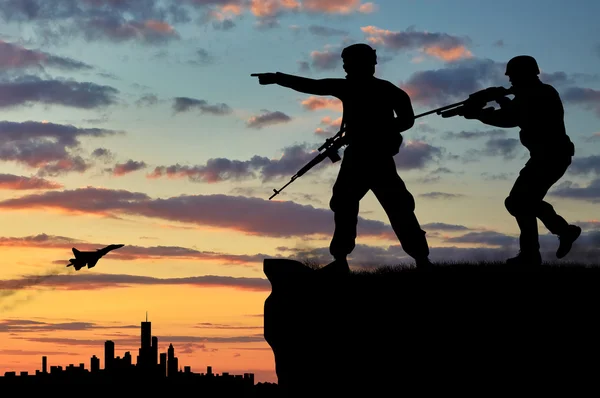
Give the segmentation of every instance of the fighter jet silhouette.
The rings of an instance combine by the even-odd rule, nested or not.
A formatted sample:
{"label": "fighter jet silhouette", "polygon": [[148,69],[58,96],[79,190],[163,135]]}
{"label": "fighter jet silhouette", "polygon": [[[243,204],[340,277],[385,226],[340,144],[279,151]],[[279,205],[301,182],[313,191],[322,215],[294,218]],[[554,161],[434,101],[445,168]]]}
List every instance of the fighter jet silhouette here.
{"label": "fighter jet silhouette", "polygon": [[77,248],[72,248],[75,258],[69,259],[70,263],[66,267],[73,266],[77,272],[78,271],[87,264],[88,268],[91,268],[95,266],[99,259],[111,251],[120,248],[124,246],[124,244],[114,244],[106,247],[102,249],[98,249],[97,251],[87,251],[83,252],[76,249]]}

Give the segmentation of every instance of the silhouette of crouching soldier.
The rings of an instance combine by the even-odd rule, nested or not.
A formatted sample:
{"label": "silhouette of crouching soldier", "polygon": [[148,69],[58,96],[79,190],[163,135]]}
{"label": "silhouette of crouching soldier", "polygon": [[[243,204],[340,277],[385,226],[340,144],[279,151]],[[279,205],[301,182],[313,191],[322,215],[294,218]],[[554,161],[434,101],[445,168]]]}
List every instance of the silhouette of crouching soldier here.
{"label": "silhouette of crouching soldier", "polygon": [[343,67],[347,74],[345,79],[339,78],[312,79],[281,73],[270,73],[256,74],[260,84],[277,84],[303,93],[315,95],[331,95],[341,100],[343,105],[345,133],[344,138],[348,144],[344,152],[340,170],[334,186],[330,206],[334,214],[335,228],[329,251],[335,260],[323,269],[349,272],[346,258],[355,248],[360,200],[371,190],[381,204],[390,220],[391,225],[405,252],[415,259],[418,268],[430,269],[428,242],[415,214],[415,200],[398,174],[393,156],[398,153],[402,142],[401,132],[408,130],[414,125],[414,114],[408,94],[390,82],[375,77],[376,51],[366,44],[354,44],[342,50]]}
{"label": "silhouette of crouching soldier", "polygon": [[560,238],[560,243],[556,253],[557,258],[563,258],[570,252],[573,242],[581,235],[581,228],[575,225],[571,225],[557,213],[551,204],[543,200],[548,191],[566,172],[574,155],[574,146],[566,132],[564,121],[564,110],[559,94],[551,85],[541,82],[538,76],[541,72],[534,57],[521,55],[513,58],[507,64],[505,74],[509,77],[515,98],[511,100],[506,98],[498,102],[501,109],[488,111],[482,110],[473,110],[463,116],[468,119],[476,119],[486,124],[503,128],[520,127],[520,142],[530,151],[530,158],[520,173],[505,201],[505,206],[509,213],[514,216],[520,229],[520,251],[518,255],[507,260],[507,264],[539,266],[542,262],[540,251],[537,220],[538,217],[549,231]]}

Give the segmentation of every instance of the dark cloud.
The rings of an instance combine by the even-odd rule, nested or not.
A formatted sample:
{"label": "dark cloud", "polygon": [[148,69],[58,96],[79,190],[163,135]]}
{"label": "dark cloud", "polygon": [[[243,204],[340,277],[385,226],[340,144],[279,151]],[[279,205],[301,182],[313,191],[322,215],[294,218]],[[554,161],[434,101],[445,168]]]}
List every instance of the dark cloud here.
{"label": "dark cloud", "polygon": [[[178,164],[170,166],[162,166],[156,167],[153,173],[148,176],[151,178],[158,178],[163,176],[174,177],[188,177],[190,181],[214,183],[229,180],[239,180],[257,177],[255,173],[259,172],[263,182],[267,182],[278,177],[286,177],[295,174],[298,170],[319,154],[305,145],[295,145],[283,149],[283,156],[279,159],[270,159],[266,157],[254,156],[249,160],[243,161],[220,158],[209,159],[205,165],[191,166],[182,166]],[[332,163],[327,160],[320,163],[310,171],[314,172]]]}
{"label": "dark cloud", "polygon": [[438,222],[434,223],[430,223],[422,225],[422,229],[426,230],[449,231],[465,231],[470,229],[466,226],[454,224],[449,224]]}
{"label": "dark cloud", "polygon": [[146,94],[142,96],[135,102],[137,106],[149,106],[156,105],[158,102],[158,98],[156,95],[152,94]]}
{"label": "dark cloud", "polygon": [[[158,260],[162,259],[208,261],[216,262],[222,265],[258,265],[269,255],[261,253],[248,255],[240,254],[232,254],[208,251],[202,251],[194,249],[176,246],[157,246],[145,247],[133,245],[127,245],[118,251],[111,252],[111,259],[122,261],[143,260]],[[103,243],[91,243],[67,237],[43,234],[33,236],[17,237],[0,237],[0,247],[12,247],[54,249],[64,249],[70,256],[70,249],[74,246],[83,251],[93,251],[107,245]],[[64,260],[58,260],[57,264],[66,264]],[[278,255],[270,257],[282,257]]]}
{"label": "dark cloud", "polygon": [[565,182],[553,190],[549,192],[549,195],[559,197],[587,201],[593,203],[600,203],[600,178],[591,181],[587,186],[582,187],[578,185],[568,181]]}
{"label": "dark cloud", "polygon": [[199,109],[201,113],[206,113],[216,115],[226,115],[232,113],[232,109],[228,105],[224,103],[214,104],[210,104],[205,100],[186,97],[176,97],[174,99],[173,108],[175,113],[179,113],[189,111],[195,109]]}
{"label": "dark cloud", "polygon": [[497,181],[502,180],[502,181],[510,179],[510,174],[508,173],[491,174],[486,172],[484,172],[480,175],[486,180],[493,181]]}
{"label": "dark cloud", "polygon": [[101,329],[137,329],[140,327],[136,325],[102,325],[91,322],[69,322],[53,323],[21,319],[8,319],[6,320],[0,321],[0,333],[40,333],[52,331],[83,331]]}
{"label": "dark cloud", "polygon": [[194,59],[190,60],[189,63],[195,65],[208,65],[214,62],[214,58],[206,49],[200,48],[196,50]]}
{"label": "dark cloud", "polygon": [[444,68],[414,72],[405,82],[401,82],[399,86],[409,94],[413,102],[423,105],[432,106],[443,106],[465,100],[470,94],[490,86],[504,86],[509,84],[508,80],[504,74],[506,63],[498,63],[490,59],[471,58],[473,59],[462,60],[446,63]]}
{"label": "dark cloud", "polygon": [[0,289],[19,290],[34,286],[39,287],[48,287],[65,290],[87,290],[130,287],[137,285],[183,285],[197,287],[225,287],[253,291],[269,291],[271,287],[267,279],[207,275],[203,276],[176,278],[156,278],[152,277],[120,274],[104,274],[81,273],[68,275],[57,275],[36,281],[35,285],[30,283],[32,277],[26,276],[16,279],[0,280]]}
{"label": "dark cloud", "polygon": [[265,110],[262,114],[251,117],[246,123],[247,127],[251,128],[260,129],[264,127],[276,124],[291,122],[292,118],[281,111],[276,111],[272,112]]}
{"label": "dark cloud", "polygon": [[419,196],[431,199],[444,199],[442,200],[453,199],[463,197],[466,195],[460,194],[455,194],[440,192],[430,192],[428,193],[420,194]]}
{"label": "dark cloud", "polygon": [[[198,343],[244,343],[265,342],[264,338],[262,334],[257,334],[246,336],[188,336],[164,335],[156,334],[160,342],[166,342],[175,344]],[[101,339],[91,339],[61,338],[47,337],[19,337],[19,339],[34,342],[62,345],[93,346],[102,347],[105,341]],[[122,338],[111,338],[117,347],[129,347],[139,345],[139,336],[131,336]]]}
{"label": "dark cloud", "polygon": [[308,29],[310,33],[319,36],[329,37],[334,36],[346,36],[350,33],[347,31],[328,27],[319,25],[310,25]]}
{"label": "dark cloud", "polygon": [[193,326],[194,328],[207,329],[211,329],[238,330],[257,329],[262,330],[264,326],[260,325],[256,326],[240,325],[218,324],[210,323],[200,323]]}
{"label": "dark cloud", "polygon": [[80,149],[80,137],[105,137],[123,133],[118,131],[96,128],[80,128],[70,125],[64,125],[52,123],[31,121],[21,122],[0,121],[0,160],[16,162],[37,169],[39,177],[55,176],[69,172],[84,172],[91,166],[80,155],[75,155],[75,151]]}
{"label": "dark cloud", "polygon": [[[333,226],[333,219],[328,208],[317,208],[284,201],[270,201],[266,199],[221,195],[181,195],[164,199],[152,199],[145,193],[87,187],[78,189],[30,195],[0,201],[0,209],[25,209],[29,212],[44,209],[83,214],[91,214],[108,217],[123,216],[140,216],[213,227],[230,229],[252,235],[276,237],[286,237],[318,235],[330,236]],[[390,226],[382,222],[359,218],[359,226],[362,235],[388,238],[392,236]]]}
{"label": "dark cloud", "polygon": [[110,1],[88,0],[84,1],[74,0],[56,0],[49,2],[42,0],[28,0],[24,1],[6,0],[0,0],[0,17],[9,22],[33,24],[35,32],[43,39],[50,39],[64,42],[67,38],[76,37],[82,37],[88,40],[109,40],[115,42],[134,40],[140,43],[162,43],[170,39],[178,38],[177,33],[169,23],[184,22],[190,20],[187,12],[179,3],[170,0],[166,2],[155,0],[126,0]]}
{"label": "dark cloud", "polygon": [[63,185],[59,183],[36,177],[28,177],[9,174],[0,174],[0,189],[9,190],[47,190],[63,188]]}
{"label": "dark cloud", "polygon": [[383,29],[373,26],[367,26],[360,28],[367,36],[370,43],[376,46],[380,46],[391,51],[405,51],[420,50],[426,54],[446,61],[450,61],[472,57],[471,53],[466,48],[472,43],[469,37],[460,37],[438,32],[424,32],[416,31],[414,27],[410,27],[404,31],[392,31]]}
{"label": "dark cloud", "polygon": [[495,41],[493,44],[494,47],[499,47],[501,48],[505,46],[505,44],[503,40],[502,39]]}
{"label": "dark cloud", "polygon": [[518,242],[517,238],[493,231],[484,231],[482,232],[470,232],[460,236],[446,238],[444,241],[448,243],[462,243],[483,244],[491,246],[503,247],[504,246],[515,246]]}
{"label": "dark cloud", "polygon": [[[504,262],[507,258],[516,256],[518,249],[518,240],[516,236],[506,235],[492,231],[483,232],[469,232],[461,236],[448,238],[456,241],[460,241],[462,246],[470,244],[491,246],[493,247],[458,247],[454,246],[444,247],[437,247],[430,244],[430,258],[434,263],[445,262],[480,262],[499,261]],[[570,255],[561,261],[554,256],[559,243],[556,236],[548,234],[540,234],[540,242],[543,260],[555,263],[579,263],[597,265],[600,252],[600,229],[583,234],[574,244]],[[383,247],[358,244],[355,249],[348,257],[351,266],[359,268],[366,267],[374,267],[386,265],[414,264],[414,260],[405,254],[400,244]],[[293,254],[295,258],[312,260],[325,265],[331,260],[327,247],[310,249],[299,249],[283,248]]]}
{"label": "dark cloud", "polygon": [[69,71],[78,70],[86,70],[93,69],[93,67],[85,63],[66,57],[62,57],[35,50],[30,50],[16,44],[6,42],[0,39],[0,70],[5,69],[21,69],[31,67],[39,67],[46,66]]}
{"label": "dark cloud", "polygon": [[585,110],[586,109],[595,111],[600,118],[600,90],[595,90],[590,88],[574,87],[570,87],[562,92],[561,95],[562,98],[565,103],[571,103],[583,106]]}
{"label": "dark cloud", "polygon": [[111,173],[115,176],[121,176],[143,169],[147,167],[146,163],[142,161],[135,161],[131,159],[124,163],[116,164]]}
{"label": "dark cloud", "polygon": [[442,154],[442,149],[428,144],[422,141],[416,141],[412,140],[403,142],[399,152],[394,158],[398,169],[402,170],[419,169],[426,167],[429,163],[434,162],[440,158]]}
{"label": "dark cloud", "polygon": [[489,138],[497,138],[506,136],[507,131],[502,129],[493,129],[486,131],[461,131],[457,133],[449,131],[445,132],[443,136],[444,139],[466,139]]}
{"label": "dark cloud", "polygon": [[18,77],[12,79],[0,78],[0,108],[7,108],[38,103],[46,105],[59,105],[84,109],[89,109],[105,107],[117,103],[118,90],[112,87],[88,82],[78,82],[71,80],[44,80],[36,76],[27,75]]}
{"label": "dark cloud", "polygon": [[568,170],[569,173],[577,175],[585,175],[593,173],[600,175],[600,156],[596,155],[585,157],[577,157],[573,158],[572,162]]}

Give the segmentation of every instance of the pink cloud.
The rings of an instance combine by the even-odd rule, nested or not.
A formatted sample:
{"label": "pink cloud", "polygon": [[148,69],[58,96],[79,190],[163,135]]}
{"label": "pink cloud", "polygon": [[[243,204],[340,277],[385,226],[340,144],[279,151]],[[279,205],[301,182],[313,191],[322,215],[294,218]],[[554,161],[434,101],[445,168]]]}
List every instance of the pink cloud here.
{"label": "pink cloud", "polygon": [[371,25],[360,28],[368,36],[367,40],[374,45],[380,45],[385,48],[392,51],[405,51],[418,50],[433,57],[446,61],[454,61],[467,58],[471,58],[472,54],[466,47],[470,40],[442,33],[418,32],[411,28],[404,31],[394,31],[383,29]]}

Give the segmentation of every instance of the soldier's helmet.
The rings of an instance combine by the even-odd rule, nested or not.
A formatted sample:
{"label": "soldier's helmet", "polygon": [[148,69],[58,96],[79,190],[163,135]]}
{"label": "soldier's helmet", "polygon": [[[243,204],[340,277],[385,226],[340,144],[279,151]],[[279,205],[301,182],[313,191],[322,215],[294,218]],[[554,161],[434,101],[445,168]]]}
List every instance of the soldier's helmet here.
{"label": "soldier's helmet", "polygon": [[366,44],[362,43],[358,43],[349,46],[343,49],[341,56],[344,62],[350,64],[376,65],[377,61],[376,50]]}
{"label": "soldier's helmet", "polygon": [[513,75],[526,76],[539,75],[540,71],[538,65],[536,61],[533,57],[525,55],[521,55],[512,58],[506,65],[506,70],[505,75],[509,76]]}

